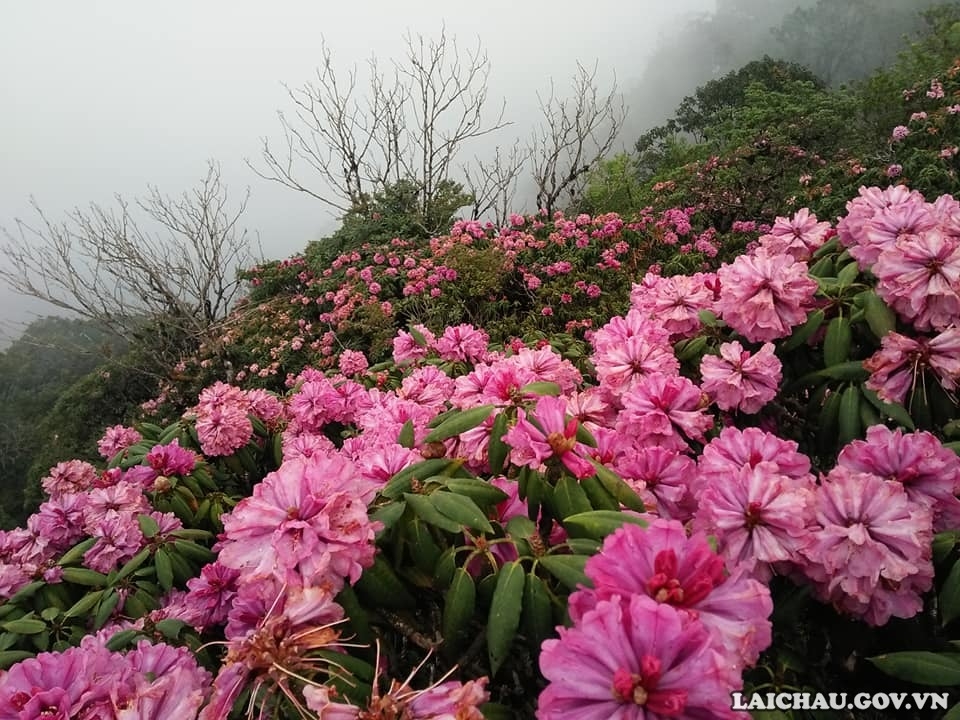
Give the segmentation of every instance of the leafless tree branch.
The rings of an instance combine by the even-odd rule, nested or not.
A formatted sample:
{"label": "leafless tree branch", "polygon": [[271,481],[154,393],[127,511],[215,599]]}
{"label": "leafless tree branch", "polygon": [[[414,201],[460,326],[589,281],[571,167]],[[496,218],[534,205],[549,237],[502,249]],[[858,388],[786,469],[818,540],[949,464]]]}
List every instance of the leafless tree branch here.
{"label": "leafless tree branch", "polygon": [[[205,178],[196,188],[177,197],[166,196],[153,186],[146,197],[131,204],[118,194],[114,209],[93,203],[86,209],[75,208],[63,221],[54,221],[32,200],[38,220],[32,224],[16,219],[17,232],[2,231],[6,242],[0,249],[0,280],[20,294],[35,297],[62,309],[99,322],[125,339],[133,339],[145,320],[159,317],[190,337],[201,338],[226,315],[241,288],[235,271],[256,261],[246,231],[238,227],[250,193],[231,208],[218,164],[210,161]],[[138,208],[152,229],[145,229],[134,215]]]}
{"label": "leafless tree branch", "polygon": [[465,178],[466,191],[474,198],[470,216],[476,220],[491,213],[494,224],[503,225],[507,221],[516,193],[519,177],[530,156],[530,148],[522,147],[519,140],[505,153],[497,146],[492,160],[486,161],[476,157],[472,168],[465,165],[460,169]]}
{"label": "leafless tree branch", "polygon": [[598,90],[596,81],[597,65],[591,71],[579,64],[572,83],[572,98],[563,100],[557,98],[552,81],[549,95],[545,98],[538,96],[543,117],[541,125],[533,132],[530,145],[534,179],[538,188],[537,205],[552,214],[563,193],[567,194],[571,205],[580,195],[589,172],[611,148],[625,120],[627,111],[622,99],[618,94],[615,80],[609,93],[603,97]]}

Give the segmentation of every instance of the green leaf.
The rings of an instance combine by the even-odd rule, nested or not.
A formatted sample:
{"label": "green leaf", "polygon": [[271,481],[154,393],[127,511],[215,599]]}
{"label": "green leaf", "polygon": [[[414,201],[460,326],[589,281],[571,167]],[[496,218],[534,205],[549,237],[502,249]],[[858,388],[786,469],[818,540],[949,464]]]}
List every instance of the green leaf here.
{"label": "green leaf", "polygon": [[599,510],[607,510],[619,512],[621,505],[617,500],[603,485],[596,476],[581,479],[580,485],[589,498],[592,507]]}
{"label": "green leaf", "polygon": [[170,640],[176,640],[180,632],[186,625],[184,621],[174,618],[166,618],[155,623],[156,630],[162,634],[166,638]]}
{"label": "green leaf", "polygon": [[458,567],[454,572],[451,584],[444,596],[444,604],[442,620],[442,632],[444,653],[449,657],[454,657],[457,652],[468,638],[476,608],[476,586],[472,577],[464,568]]}
{"label": "green leaf", "polygon": [[469,528],[492,534],[494,529],[483,512],[471,498],[449,492],[439,491],[427,496],[430,503],[441,513],[447,517]]}
{"label": "green leaf", "polygon": [[881,339],[896,329],[896,317],[894,313],[878,295],[872,290],[864,295],[865,319],[871,331],[877,338]]}
{"label": "green leaf", "polygon": [[482,424],[492,413],[494,409],[493,405],[488,404],[459,412],[445,420],[430,432],[424,440],[425,443],[440,442],[459,435]]}
{"label": "green leaf", "polygon": [[586,493],[577,480],[567,475],[563,475],[557,483],[552,498],[557,518],[561,520],[569,516],[584,512],[588,512],[593,509]]}
{"label": "green leaf", "polygon": [[0,627],[2,627],[4,631],[14,633],[20,635],[32,635],[42,632],[48,628],[47,623],[38,618],[25,617],[18,619],[0,623]]}
{"label": "green leaf", "polygon": [[491,670],[491,677],[495,676],[508,656],[520,622],[525,581],[525,575],[522,565],[517,561],[511,561],[502,565],[497,575],[497,581],[491,603],[487,628],[488,657]]}
{"label": "green leaf", "polygon": [[590,463],[594,466],[597,478],[605,489],[622,505],[638,512],[645,512],[646,508],[642,498],[618,475],[606,467],[591,458]]}
{"label": "green leaf", "polygon": [[114,579],[114,582],[123,578],[140,568],[150,555],[150,551],[149,547],[144,547],[121,567]]}
{"label": "green leaf", "polygon": [[79,585],[93,587],[104,587],[107,583],[108,579],[106,575],[87,568],[77,567],[67,567],[63,569],[63,579],[69,582]]}
{"label": "green leaf", "polygon": [[700,310],[698,314],[699,319],[702,324],[707,327],[716,327],[720,325],[720,322],[716,314],[709,310]]}
{"label": "green leaf", "polygon": [[494,505],[507,500],[509,496],[499,488],[487,481],[476,478],[450,478],[445,481],[446,487],[452,492],[469,498],[479,504],[486,506]]}
{"label": "green leaf", "polygon": [[482,717],[486,720],[516,720],[516,716],[512,709],[502,704],[489,702],[483,704],[479,707]]}
{"label": "green leaf", "polygon": [[932,546],[933,562],[937,565],[944,561],[960,540],[960,530],[955,530],[951,531],[946,531],[936,534],[933,540]]}
{"label": "green leaf", "polygon": [[546,381],[534,381],[520,388],[519,392],[524,395],[557,396],[561,395],[561,389],[558,383]]}
{"label": "green leaf", "polygon": [[79,617],[86,614],[99,602],[103,595],[104,590],[97,590],[86,595],[79,600],[69,609],[64,614],[65,618]]}
{"label": "green leaf", "polygon": [[960,562],[955,562],[951,570],[943,584],[939,597],[940,612],[942,625],[945,625],[960,616]]}
{"label": "green leaf", "polygon": [[165,548],[161,547],[156,550],[154,560],[157,580],[161,587],[165,591],[170,591],[173,585],[173,570],[170,558]]}
{"label": "green leaf", "polygon": [[879,669],[886,674],[896,678],[923,685],[946,686],[960,685],[960,654],[937,653],[922,651],[903,651],[867,658]]}
{"label": "green leaf", "polygon": [[589,447],[596,448],[597,446],[597,442],[595,438],[588,428],[582,423],[578,423],[576,433],[576,440],[581,443]]}
{"label": "green leaf", "polygon": [[101,600],[96,614],[94,618],[94,629],[98,630],[104,626],[108,621],[119,602],[119,596],[115,588],[110,588],[105,593]]}
{"label": "green leaf", "polygon": [[593,585],[584,573],[584,567],[588,558],[587,556],[567,555],[547,555],[539,558],[539,563],[562,584],[571,590],[575,590],[581,585],[588,587]]}
{"label": "green leaf", "polygon": [[404,496],[406,503],[420,519],[429,524],[452,533],[458,533],[463,531],[462,523],[455,521],[446,515],[440,512],[427,496],[411,493],[405,493]]}
{"label": "green leaf", "polygon": [[879,412],[883,416],[893,420],[908,430],[914,431],[916,428],[915,424],[908,411],[901,404],[884,402],[875,391],[865,387],[860,388],[863,395]]}
{"label": "green leaf", "polygon": [[384,529],[388,530],[393,527],[403,514],[406,507],[406,501],[391,501],[376,510],[370,514],[370,519],[376,521],[380,522],[384,525]]}
{"label": "green leaf", "polygon": [[159,532],[160,528],[158,522],[153,518],[145,514],[138,514],[138,523],[143,536],[148,539],[155,537]]}
{"label": "green leaf", "polygon": [[176,540],[172,543],[178,554],[195,562],[201,564],[206,564],[214,561],[216,555],[206,547],[189,540]]}
{"label": "green leaf", "polygon": [[422,461],[409,466],[394,475],[387,483],[380,494],[384,497],[391,499],[395,499],[411,490],[411,481],[416,478],[421,480],[439,473],[450,466],[453,462],[448,458],[435,458]]}
{"label": "green leaf", "polygon": [[91,537],[77,544],[65,553],[61,557],[57,564],[61,566],[66,566],[80,560],[87,551],[97,542],[97,538]]}
{"label": "green leaf", "polygon": [[495,416],[491,431],[488,449],[488,463],[490,467],[491,475],[498,475],[502,473],[504,464],[510,448],[502,439],[503,435],[507,432],[508,428],[509,417],[506,412],[500,412]]}
{"label": "green leaf", "polygon": [[34,657],[35,653],[21,650],[6,650],[4,651],[0,651],[0,669],[8,669],[13,665],[26,659]]}
{"label": "green leaf", "polygon": [[820,327],[824,323],[825,315],[823,309],[816,309],[809,314],[807,319],[804,324],[794,329],[793,333],[781,344],[781,349],[785,351],[789,351],[794,349],[805,343]]}
{"label": "green leaf", "polygon": [[405,448],[412,449],[415,444],[415,430],[412,420],[407,420],[402,427],[397,440],[398,444]]}
{"label": "green leaf", "polygon": [[106,642],[106,648],[114,652],[126,649],[131,645],[133,640],[139,635],[141,631],[134,629],[126,629],[116,633]]}
{"label": "green leaf", "polygon": [[563,520],[562,524],[569,534],[574,537],[584,537],[601,540],[627,523],[635,524],[645,528],[648,524],[644,519],[628,512],[604,510],[595,510],[570,516]]}
{"label": "green leaf", "polygon": [[530,647],[535,652],[539,650],[543,641],[553,633],[554,628],[551,603],[549,592],[542,579],[538,577],[534,572],[526,574],[523,596],[523,602],[521,622]]}
{"label": "green leaf", "polygon": [[960,702],[951,707],[947,712],[940,720],[960,720]]}
{"label": "green leaf", "polygon": [[827,367],[836,366],[846,361],[850,354],[852,339],[852,332],[849,317],[839,316],[832,319],[828,325],[824,340],[823,351],[824,362]]}

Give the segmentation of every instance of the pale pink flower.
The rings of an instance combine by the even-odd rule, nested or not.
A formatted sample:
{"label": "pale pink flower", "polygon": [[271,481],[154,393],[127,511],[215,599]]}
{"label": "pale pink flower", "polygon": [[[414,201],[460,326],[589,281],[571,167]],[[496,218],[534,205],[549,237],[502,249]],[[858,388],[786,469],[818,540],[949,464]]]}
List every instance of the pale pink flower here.
{"label": "pale pink flower", "polygon": [[931,560],[932,516],[930,509],[910,501],[902,484],[839,466],[831,471],[816,492],[815,517],[819,527],[810,534],[802,550],[807,562],[802,571],[815,583],[817,595],[842,611],[863,618],[870,625],[884,625],[891,617],[910,618],[922,610],[922,595],[932,587],[934,573]]}
{"label": "pale pink flower", "polygon": [[722,265],[717,274],[721,284],[719,308],[722,317],[732,328],[750,341],[761,342],[769,341],[789,335],[793,327],[805,321],[818,285],[808,276],[806,263],[796,261],[788,255],[770,255],[761,247],[752,255],[739,256],[733,263]]}
{"label": "pale pink flower", "polygon": [[716,537],[719,552],[727,561],[728,567],[740,569],[763,582],[768,582],[779,566],[794,560],[801,544],[805,541],[813,523],[813,476],[794,478],[779,473],[777,464],[763,461],[753,466],[744,466],[727,476],[715,475],[706,482],[698,495],[699,506],[694,516],[694,528]]}
{"label": "pale pink flower", "polygon": [[341,352],[338,362],[340,371],[348,377],[364,373],[367,369],[369,365],[367,358],[363,352],[346,349]]}
{"label": "pale pink flower", "polygon": [[825,243],[832,230],[830,222],[818,222],[817,217],[806,208],[802,208],[791,218],[777,217],[769,233],[758,238],[760,245],[768,250],[771,255],[787,254],[799,261],[808,261],[815,250]]}
{"label": "pale pink flower", "polygon": [[605,346],[594,353],[593,361],[601,388],[619,396],[632,390],[640,380],[653,373],[674,374],[679,373],[679,363],[674,354],[672,346],[666,343],[653,342],[642,336],[627,337],[621,344]]}
{"label": "pale pink flower", "polygon": [[888,480],[894,480],[903,484],[908,497],[914,502],[932,508],[935,532],[960,528],[960,500],[955,496],[960,489],[960,457],[942,445],[933,434],[923,431],[905,433],[900,427],[893,431],[882,425],[874,425],[867,429],[866,440],[855,440],[842,449],[837,460],[838,465],[856,472],[870,473]]}
{"label": "pale pink flower", "polygon": [[960,322],[960,240],[935,229],[920,234],[903,237],[892,246],[881,252],[872,270],[878,279],[877,292],[904,320],[912,323],[917,330],[943,329]]}
{"label": "pale pink flower", "polygon": [[41,485],[44,491],[53,498],[63,494],[80,492],[90,489],[95,486],[99,476],[97,470],[90,464],[84,461],[76,460],[72,460],[64,462],[60,462],[50,470],[48,475],[41,480]]}
{"label": "pale pink flower", "polygon": [[782,376],[782,364],[775,354],[775,345],[766,342],[754,355],[745,350],[739,342],[735,341],[720,345],[720,356],[705,355],[701,362],[702,390],[712,397],[720,409],[729,411],[738,410],[750,414],[758,412],[762,407],[776,397]]}
{"label": "pale pink flower", "polygon": [[106,429],[104,436],[98,442],[98,450],[101,456],[108,460],[112,459],[116,454],[137,443],[142,439],[142,435],[136,430],[119,424]]}
{"label": "pale pink flower", "polygon": [[791,440],[784,440],[771,433],[753,427],[742,430],[732,427],[725,427],[719,436],[711,440],[704,448],[698,464],[700,480],[705,483],[715,479],[720,482],[734,475],[743,467],[755,467],[762,462],[769,462],[775,465],[777,474],[799,479],[809,476],[811,464],[809,458],[798,452],[798,444]]}
{"label": "pale pink flower", "polygon": [[641,445],[658,445],[683,452],[688,450],[687,440],[704,441],[704,433],[713,425],[713,418],[705,412],[705,397],[701,390],[687,378],[654,373],[640,379],[629,392],[622,396],[623,409],[617,420],[616,430],[635,436]]}
{"label": "pale pink flower", "polygon": [[703,310],[714,310],[714,292],[703,282],[707,276],[699,273],[693,276],[681,275],[666,277],[654,273],[648,272],[640,283],[632,286],[630,298],[631,307],[665,328],[673,338],[683,338],[693,336],[701,327],[699,313]]}

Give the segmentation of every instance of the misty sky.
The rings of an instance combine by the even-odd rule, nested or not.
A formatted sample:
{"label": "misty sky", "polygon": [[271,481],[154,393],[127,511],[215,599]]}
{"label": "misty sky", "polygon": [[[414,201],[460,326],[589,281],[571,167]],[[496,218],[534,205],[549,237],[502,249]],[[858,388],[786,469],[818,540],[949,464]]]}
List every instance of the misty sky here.
{"label": "misty sky", "polygon": [[[402,54],[404,30],[435,37],[442,25],[465,48],[480,41],[490,58],[489,100],[507,100],[506,118],[515,122],[491,142],[510,144],[514,135],[526,137],[537,113],[535,92],[547,90],[551,76],[562,92],[578,61],[591,65],[598,60],[601,79],[609,80],[615,71],[622,90],[640,75],[650,49],[687,13],[714,9],[714,0],[654,0],[569,2],[565,0],[487,0],[475,3],[429,0],[330,1],[172,0],[162,3],[134,3],[123,0],[5,2],[0,32],[0,225],[13,229],[15,217],[30,218],[30,195],[54,218],[92,201],[109,204],[115,192],[130,197],[145,193],[147,183],[177,195],[202,179],[208,157],[221,161],[224,181],[238,198],[247,186],[252,190],[245,225],[259,233],[266,258],[285,257],[336,227],[336,220],[316,201],[257,177],[243,162],[259,160],[260,137],[282,138],[275,111],[291,107],[282,82],[296,88],[311,78],[319,61],[318,44],[322,35],[333,53],[335,67],[346,69],[375,55],[384,62]],[[0,286],[0,336],[19,332],[15,324],[48,307],[29,303]]]}

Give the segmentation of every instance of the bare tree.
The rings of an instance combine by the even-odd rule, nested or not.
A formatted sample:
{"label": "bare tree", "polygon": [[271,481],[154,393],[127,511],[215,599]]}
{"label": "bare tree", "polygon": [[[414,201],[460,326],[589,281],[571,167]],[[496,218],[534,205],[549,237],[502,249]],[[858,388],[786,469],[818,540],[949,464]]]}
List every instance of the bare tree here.
{"label": "bare tree", "polygon": [[[194,339],[202,339],[216,323],[225,317],[240,288],[236,270],[253,262],[246,231],[238,228],[250,191],[232,208],[217,163],[210,161],[205,179],[195,188],[177,197],[165,196],[152,185],[147,196],[131,204],[118,194],[115,209],[93,203],[86,209],[75,208],[62,222],[55,222],[33,201],[39,221],[33,226],[17,218],[17,233],[2,230],[6,240],[0,251],[5,261],[0,266],[0,279],[18,293],[40,299],[62,309],[99,322],[122,337],[133,340],[146,319],[161,317],[168,325]],[[154,228],[143,228],[135,217],[137,208]]]}
{"label": "bare tree", "polygon": [[626,108],[614,82],[610,92],[604,96],[599,93],[596,82],[597,66],[590,70],[579,64],[572,83],[572,99],[557,99],[552,82],[549,96],[545,99],[538,95],[543,116],[542,124],[532,133],[530,149],[533,160],[533,174],[537,189],[537,205],[552,214],[561,196],[566,193],[571,205],[579,198],[588,174],[612,147],[626,117]]}
{"label": "bare tree", "polygon": [[471,214],[472,219],[477,220],[490,213],[495,224],[502,225],[506,222],[516,194],[518,180],[530,154],[530,150],[517,142],[504,154],[499,146],[495,150],[494,157],[489,161],[485,161],[478,157],[474,158],[474,167],[463,166],[461,170],[465,179],[465,188],[473,199]]}
{"label": "bare tree", "polygon": [[364,98],[359,95],[356,68],[343,80],[336,76],[329,48],[323,47],[323,61],[314,81],[288,93],[295,107],[295,116],[278,113],[286,146],[277,152],[265,138],[262,147],[263,170],[250,165],[259,176],[310,195],[338,212],[363,211],[372,195],[402,180],[415,183],[420,211],[424,217],[432,217],[435,197],[450,180],[459,152],[472,140],[506,127],[502,109],[489,123],[482,118],[487,100],[488,57],[479,46],[463,55],[444,31],[436,41],[407,34],[405,58],[393,64],[392,77],[382,72],[375,59],[369,62],[370,82]]}

